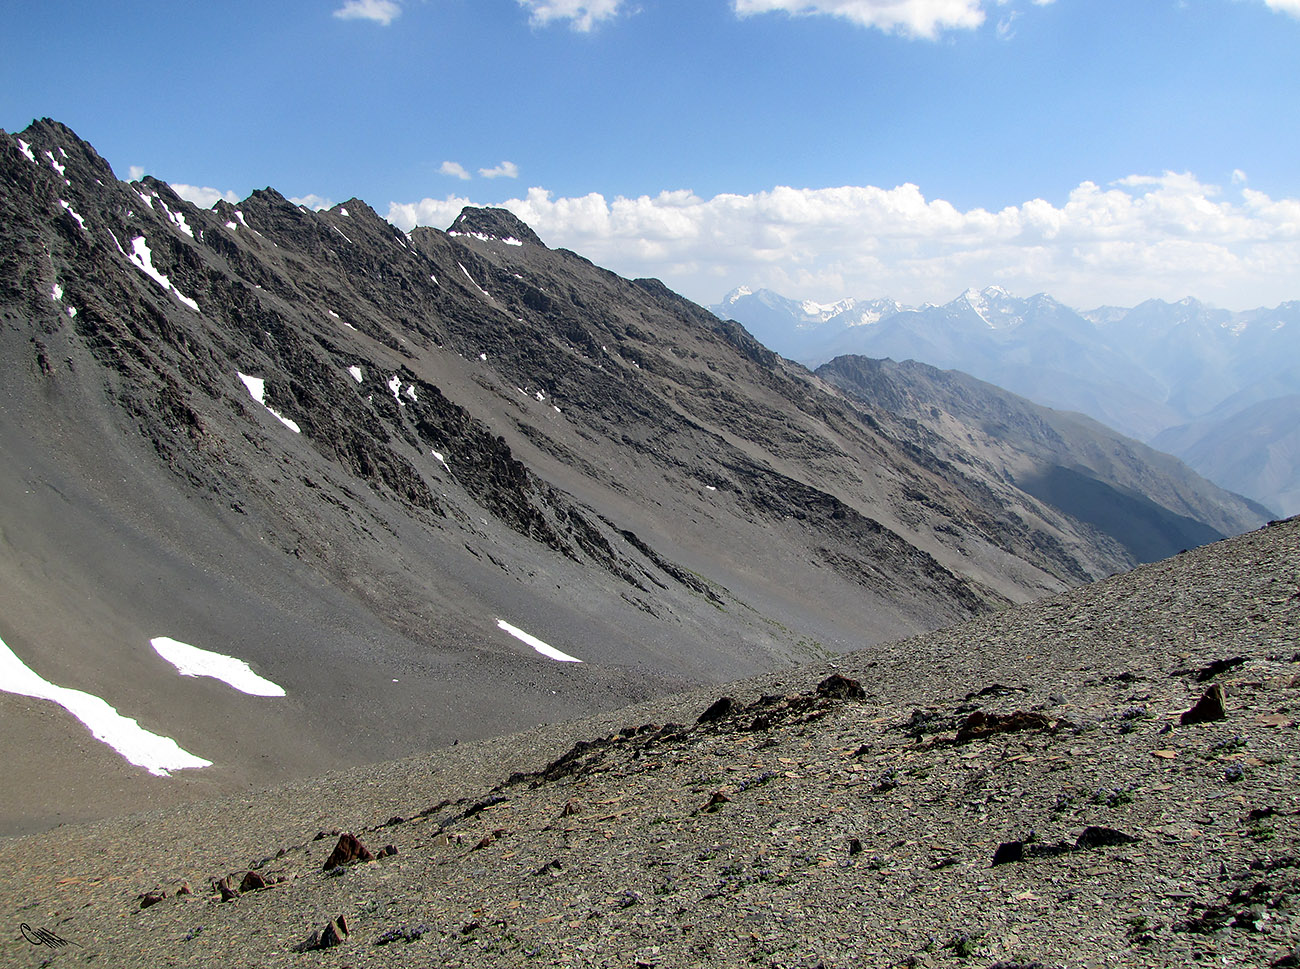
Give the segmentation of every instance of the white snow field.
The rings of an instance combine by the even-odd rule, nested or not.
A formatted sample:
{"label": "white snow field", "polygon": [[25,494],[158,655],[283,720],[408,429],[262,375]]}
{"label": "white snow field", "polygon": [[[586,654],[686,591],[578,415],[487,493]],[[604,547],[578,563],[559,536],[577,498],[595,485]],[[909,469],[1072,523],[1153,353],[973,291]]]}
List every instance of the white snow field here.
{"label": "white snow field", "polygon": [[186,751],[170,738],[143,729],[136,720],[120,715],[115,708],[99,697],[82,691],[58,686],[47,681],[26,666],[4,642],[0,639],[0,690],[18,695],[48,700],[60,705],[84,724],[96,739],[110,746],[129,762],[157,776],[169,776],[172,770],[208,767],[213,763]]}
{"label": "white snow field", "polygon": [[497,619],[497,625],[500,629],[528,645],[542,655],[560,662],[580,663],[584,661],[566,654],[503,620]]}
{"label": "white snow field", "polygon": [[268,697],[283,697],[287,692],[277,684],[255,673],[245,661],[219,653],[202,649],[167,637],[156,637],[149,641],[157,653],[173,665],[182,676],[198,677],[203,676],[215,678],[248,695]]}

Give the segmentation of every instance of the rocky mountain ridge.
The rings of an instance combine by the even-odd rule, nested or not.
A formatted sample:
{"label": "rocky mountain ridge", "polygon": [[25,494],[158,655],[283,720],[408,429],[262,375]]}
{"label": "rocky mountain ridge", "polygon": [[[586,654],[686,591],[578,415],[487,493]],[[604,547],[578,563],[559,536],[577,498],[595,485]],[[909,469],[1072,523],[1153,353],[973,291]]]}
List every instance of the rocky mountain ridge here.
{"label": "rocky mountain ridge", "polygon": [[1267,510],[1218,488],[1198,476],[1173,457],[1126,438],[1084,415],[1043,407],[958,371],[944,371],[908,360],[902,363],[845,355],[817,368],[817,376],[913,427],[923,447],[945,458],[987,463],[990,473],[1007,476],[1021,489],[1113,538],[1140,562],[1154,561],[1238,531],[1238,522],[1253,515],[1267,516]]}
{"label": "rocky mountain ridge", "polygon": [[[1286,399],[1300,392],[1300,302],[1235,313],[1188,299],[1172,303],[1152,299],[1132,308],[1105,307],[1077,312],[1045,294],[1020,299],[995,286],[969,291],[945,304],[907,307],[874,300],[874,311],[864,316],[847,299],[848,309],[826,317],[810,317],[795,302],[764,290],[732,292],[714,311],[753,327],[766,346],[814,367],[842,354],[911,359],[943,369],[957,369],[1048,406],[1084,413],[1117,430],[1178,456],[1202,474],[1285,514],[1296,512],[1291,492],[1299,474],[1289,427],[1279,428],[1278,415],[1287,409]],[[1236,442],[1235,464],[1220,455]],[[1243,433],[1253,446],[1242,455]]]}
{"label": "rocky mountain ridge", "polygon": [[[45,686],[35,693],[0,692],[7,762],[41,749],[51,769],[44,783],[5,787],[0,818],[10,832],[228,791],[583,715],[695,684],[726,680],[944,625],[1130,568],[1135,559],[1118,542],[1028,494],[985,466],[930,453],[900,427],[764,348],[738,324],[720,320],[652,280],[627,281],[544,242],[508,212],[467,209],[450,229],[401,233],[358,199],[315,213],[269,189],[199,210],[156,179],[121,183],[92,147],[48,119],[16,135],[0,132],[0,433],[8,460],[0,470],[0,641]],[[211,766],[157,777],[95,740],[48,697],[89,696]],[[242,662],[286,692],[284,697],[247,696],[211,676],[176,670],[150,645],[161,638]]]}

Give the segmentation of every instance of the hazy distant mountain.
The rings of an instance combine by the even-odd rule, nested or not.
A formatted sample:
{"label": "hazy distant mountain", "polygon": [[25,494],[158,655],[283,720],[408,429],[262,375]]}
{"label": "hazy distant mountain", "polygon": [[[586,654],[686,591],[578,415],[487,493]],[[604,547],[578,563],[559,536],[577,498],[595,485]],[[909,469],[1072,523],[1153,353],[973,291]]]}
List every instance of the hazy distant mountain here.
{"label": "hazy distant mountain", "polygon": [[913,361],[898,362],[847,355],[820,366],[815,373],[861,401],[915,423],[927,433],[919,439],[927,449],[952,460],[978,461],[1012,480],[1025,491],[1109,535],[1142,562],[1154,561],[1239,530],[1239,523],[1269,514],[1262,508],[1201,478],[1176,458],[1121,435],[1086,415],[1044,407],[959,371],[944,371]]}
{"label": "hazy distant mountain", "polygon": [[[970,453],[930,451],[914,425],[839,392],[654,280],[627,281],[570,252],[553,250],[504,210],[466,209],[447,232],[423,228],[404,235],[358,199],[315,213],[266,188],[239,203],[198,210],[156,179],[121,183],[94,150],[57,122],[41,121],[17,136],[0,132],[0,585],[0,712],[6,763],[40,753],[47,768],[39,785],[0,791],[0,824],[39,825],[406,753],[616,706],[685,685],[728,679],[933,628],[1128,568],[1137,556],[1095,527],[1043,502]],[[129,763],[52,703],[99,697],[163,747],[213,764],[162,778]],[[213,675],[238,659],[287,695],[246,695]],[[158,648],[172,640],[209,652],[173,663]]]}
{"label": "hazy distant mountain", "polygon": [[[842,313],[814,323],[787,313],[782,324],[777,312],[791,302],[766,291],[735,291],[713,310],[747,325],[749,316],[761,312],[768,347],[813,367],[842,354],[913,359],[944,369],[958,369],[1048,406],[1083,412],[1128,435],[1151,443],[1160,432],[1197,421],[1206,435],[1218,433],[1203,422],[1222,423],[1248,407],[1300,392],[1300,301],[1241,313],[1219,310],[1190,299],[1174,303],[1152,300],[1130,309],[1106,307],[1079,313],[1045,295],[1017,299],[998,287],[969,291],[947,304],[897,308],[866,325],[856,325]],[[1300,511],[1283,497],[1294,479],[1279,488],[1273,476],[1234,476],[1232,487],[1282,512]],[[1204,449],[1173,451],[1202,473],[1213,477],[1222,467],[1206,462]],[[1244,466],[1276,468],[1276,461],[1262,455],[1250,455]],[[1172,448],[1187,437],[1180,435],[1162,439]]]}
{"label": "hazy distant mountain", "polygon": [[1270,495],[1270,506],[1285,515],[1300,513],[1300,395],[1291,395],[1253,404],[1222,417],[1211,416],[1206,419],[1163,431],[1152,440],[1153,446],[1181,456],[1214,480],[1240,492],[1260,492]]}

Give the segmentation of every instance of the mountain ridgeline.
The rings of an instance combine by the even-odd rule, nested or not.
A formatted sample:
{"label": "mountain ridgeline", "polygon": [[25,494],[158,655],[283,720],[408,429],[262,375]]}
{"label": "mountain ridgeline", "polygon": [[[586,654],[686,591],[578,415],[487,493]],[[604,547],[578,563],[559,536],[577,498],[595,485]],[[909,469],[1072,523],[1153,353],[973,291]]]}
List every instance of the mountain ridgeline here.
{"label": "mountain ridgeline", "polygon": [[[7,459],[0,471],[0,638],[28,667],[60,686],[95,694],[214,764],[168,778],[147,776],[32,697],[0,693],[7,759],[41,745],[55,781],[0,800],[2,823],[30,827],[403,754],[613,707],[688,685],[721,681],[938,627],[1106,576],[1180,543],[1243,531],[1262,520],[1257,511],[1151,462],[1142,481],[1107,478],[1063,443],[1049,461],[1019,460],[1020,476],[903,406],[837,388],[653,280],[626,280],[545,243],[509,212],[467,208],[448,230],[399,231],[359,200],[312,212],[267,189],[201,210],[152,177],[127,184],[72,130],[45,119],[17,135],[0,132],[0,434]],[[236,694],[207,676],[182,679],[148,647],[160,635],[242,659],[287,691],[279,701]],[[1097,519],[1034,474],[1086,466],[1090,478],[1134,497],[1122,529]],[[1124,538],[1140,518],[1155,532],[1180,522],[1172,546]],[[555,661],[539,640],[581,663]]]}
{"label": "mountain ridgeline", "polygon": [[967,292],[947,304],[907,307],[890,300],[845,299],[829,304],[791,300],[770,291],[738,288],[712,309],[722,317],[738,319],[766,345],[790,358],[815,367],[843,354],[916,361],[943,369],[958,369],[1047,406],[1080,412],[1180,458],[1218,484],[1285,515],[1300,512],[1300,427],[1294,419],[1300,399],[1300,302],[1234,313],[1187,299],[1172,303],[1152,299],[1132,308],[1103,307],[1080,313],[1043,294],[1020,299],[995,286]]}

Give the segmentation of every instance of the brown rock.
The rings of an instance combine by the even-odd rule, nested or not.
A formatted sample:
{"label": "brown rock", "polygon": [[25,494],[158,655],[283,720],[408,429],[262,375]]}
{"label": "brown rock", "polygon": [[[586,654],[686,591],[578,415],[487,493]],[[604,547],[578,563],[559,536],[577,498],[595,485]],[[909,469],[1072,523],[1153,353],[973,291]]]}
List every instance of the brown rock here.
{"label": "brown rock", "polygon": [[228,876],[217,881],[214,886],[216,890],[220,895],[223,902],[227,902],[239,897],[239,892],[231,887]]}
{"label": "brown rock", "polygon": [[1181,715],[1180,720],[1181,725],[1192,725],[1222,720],[1227,718],[1224,693],[1220,684],[1212,684],[1193,707]]}
{"label": "brown rock", "polygon": [[697,722],[702,724],[719,721],[728,716],[736,706],[736,702],[731,696],[724,696],[715,701],[697,718]]}
{"label": "brown rock", "polygon": [[1005,715],[987,714],[982,711],[975,711],[968,716],[958,729],[955,740],[959,744],[1000,734],[1025,731],[1052,729],[1057,723],[1038,713],[1018,711]]}
{"label": "brown rock", "polygon": [[140,908],[145,909],[161,901],[166,898],[166,892],[153,892],[144,894],[140,898]]}
{"label": "brown rock", "polygon": [[192,889],[188,881],[184,881],[176,891],[176,895],[180,896],[184,895],[187,896],[192,894]]}
{"label": "brown rock", "polygon": [[850,700],[864,700],[866,696],[865,690],[858,681],[836,673],[819,683],[816,692],[821,697]]}
{"label": "brown rock", "polygon": [[260,889],[267,887],[267,883],[264,877],[257,872],[253,871],[248,871],[241,882],[239,890],[245,892]]}
{"label": "brown rock", "polygon": [[350,833],[345,833],[340,836],[337,844],[322,866],[325,871],[357,862],[366,862],[374,860],[374,856],[362,842]]}

